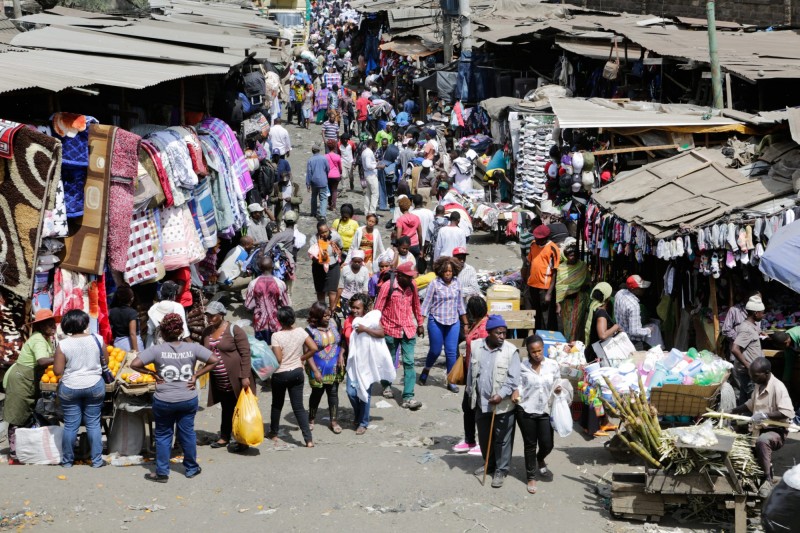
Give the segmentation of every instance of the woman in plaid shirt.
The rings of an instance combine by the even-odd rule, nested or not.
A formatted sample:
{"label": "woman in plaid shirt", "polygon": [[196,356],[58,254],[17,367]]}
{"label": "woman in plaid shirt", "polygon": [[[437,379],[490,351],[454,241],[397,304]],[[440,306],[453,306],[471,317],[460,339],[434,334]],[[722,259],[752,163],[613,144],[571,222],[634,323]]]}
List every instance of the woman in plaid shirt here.
{"label": "woman in plaid shirt", "polygon": [[[426,360],[426,364],[420,376],[420,384],[425,385],[431,368],[440,355],[444,346],[445,352],[447,373],[449,373],[456,361],[458,353],[458,344],[460,331],[459,320],[466,328],[467,318],[460,283],[456,277],[461,269],[461,263],[449,256],[442,256],[434,262],[434,270],[436,277],[427,289],[426,296],[421,308],[422,315],[428,317],[428,328],[430,348]],[[457,393],[459,389],[457,385],[448,383],[447,388],[452,392]]]}

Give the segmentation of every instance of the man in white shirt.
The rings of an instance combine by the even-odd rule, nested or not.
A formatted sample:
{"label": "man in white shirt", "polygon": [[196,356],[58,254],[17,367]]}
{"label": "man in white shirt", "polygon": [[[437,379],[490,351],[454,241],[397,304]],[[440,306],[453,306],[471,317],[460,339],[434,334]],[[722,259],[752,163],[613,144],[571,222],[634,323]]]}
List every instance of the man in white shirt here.
{"label": "man in white shirt", "polygon": [[419,194],[412,195],[412,200],[414,205],[414,209],[410,210],[410,213],[416,215],[420,220],[420,225],[422,232],[422,240],[420,243],[420,248],[422,249],[426,243],[429,229],[434,219],[434,212],[424,207],[424,198]]}
{"label": "man in white shirt", "polygon": [[461,219],[461,214],[457,211],[453,211],[449,217],[450,223],[448,226],[441,228],[438,234],[435,247],[433,253],[433,258],[434,262],[441,256],[452,256],[454,248],[466,248],[466,236],[463,231],[459,227],[459,223]]}
{"label": "man in white shirt", "polygon": [[292,148],[289,134],[287,130],[282,126],[282,122],[280,118],[276,118],[274,121],[274,125],[270,129],[268,138],[273,150],[278,150],[280,156],[289,157]]}
{"label": "man in white shirt", "polygon": [[364,214],[376,214],[378,205],[379,195],[379,187],[377,167],[377,161],[375,155],[375,151],[377,144],[374,139],[370,139],[361,156],[361,162],[366,184],[364,207]]}
{"label": "man in white shirt", "polygon": [[473,296],[483,296],[478,282],[477,273],[474,267],[466,263],[468,253],[466,248],[462,247],[458,247],[453,250],[453,257],[462,263],[462,269],[458,275],[458,280],[461,287],[462,296],[465,303]]}

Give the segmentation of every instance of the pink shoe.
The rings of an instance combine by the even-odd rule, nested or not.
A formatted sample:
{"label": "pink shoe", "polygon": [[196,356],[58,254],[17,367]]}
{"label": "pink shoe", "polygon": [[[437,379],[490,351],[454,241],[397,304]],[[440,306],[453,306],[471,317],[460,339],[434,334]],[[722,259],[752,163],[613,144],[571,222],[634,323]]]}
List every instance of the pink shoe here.
{"label": "pink shoe", "polygon": [[468,455],[475,456],[482,456],[480,445],[476,445],[469,449]]}
{"label": "pink shoe", "polygon": [[472,446],[464,441],[464,439],[457,444],[452,447],[452,451],[456,453],[465,453],[469,452],[472,448]]}

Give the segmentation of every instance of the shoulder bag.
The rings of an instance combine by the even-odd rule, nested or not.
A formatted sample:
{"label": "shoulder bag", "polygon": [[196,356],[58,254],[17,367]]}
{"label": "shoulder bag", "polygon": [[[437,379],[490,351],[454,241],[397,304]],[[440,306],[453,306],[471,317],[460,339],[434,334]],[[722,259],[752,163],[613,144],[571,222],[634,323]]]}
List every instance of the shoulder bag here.
{"label": "shoulder bag", "polygon": [[98,348],[100,357],[101,369],[101,373],[104,383],[109,384],[113,383],[116,379],[109,369],[105,360],[103,356],[103,350],[101,345],[97,338],[94,334],[90,334],[92,338],[95,342]]}
{"label": "shoulder bag", "polygon": [[[620,64],[618,46],[615,38],[611,51],[610,50],[608,59],[603,69],[602,77],[606,79],[612,81],[617,79],[619,74]],[[612,60],[612,54],[616,51],[616,59]]]}

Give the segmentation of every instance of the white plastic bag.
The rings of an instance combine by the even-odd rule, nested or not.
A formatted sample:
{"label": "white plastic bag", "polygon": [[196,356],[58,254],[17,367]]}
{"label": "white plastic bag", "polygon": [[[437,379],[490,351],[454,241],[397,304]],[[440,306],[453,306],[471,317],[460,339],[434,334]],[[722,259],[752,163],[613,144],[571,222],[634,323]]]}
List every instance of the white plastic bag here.
{"label": "white plastic bag", "polygon": [[[562,437],[567,437],[572,433],[573,427],[573,422],[567,392],[562,390],[562,392],[555,396],[551,410],[551,422],[555,431]],[[569,395],[571,397],[571,390]]]}
{"label": "white plastic bag", "polygon": [[57,465],[61,463],[63,429],[59,426],[45,426],[31,429],[23,428],[16,429],[16,451],[18,460],[23,464],[50,465]]}

